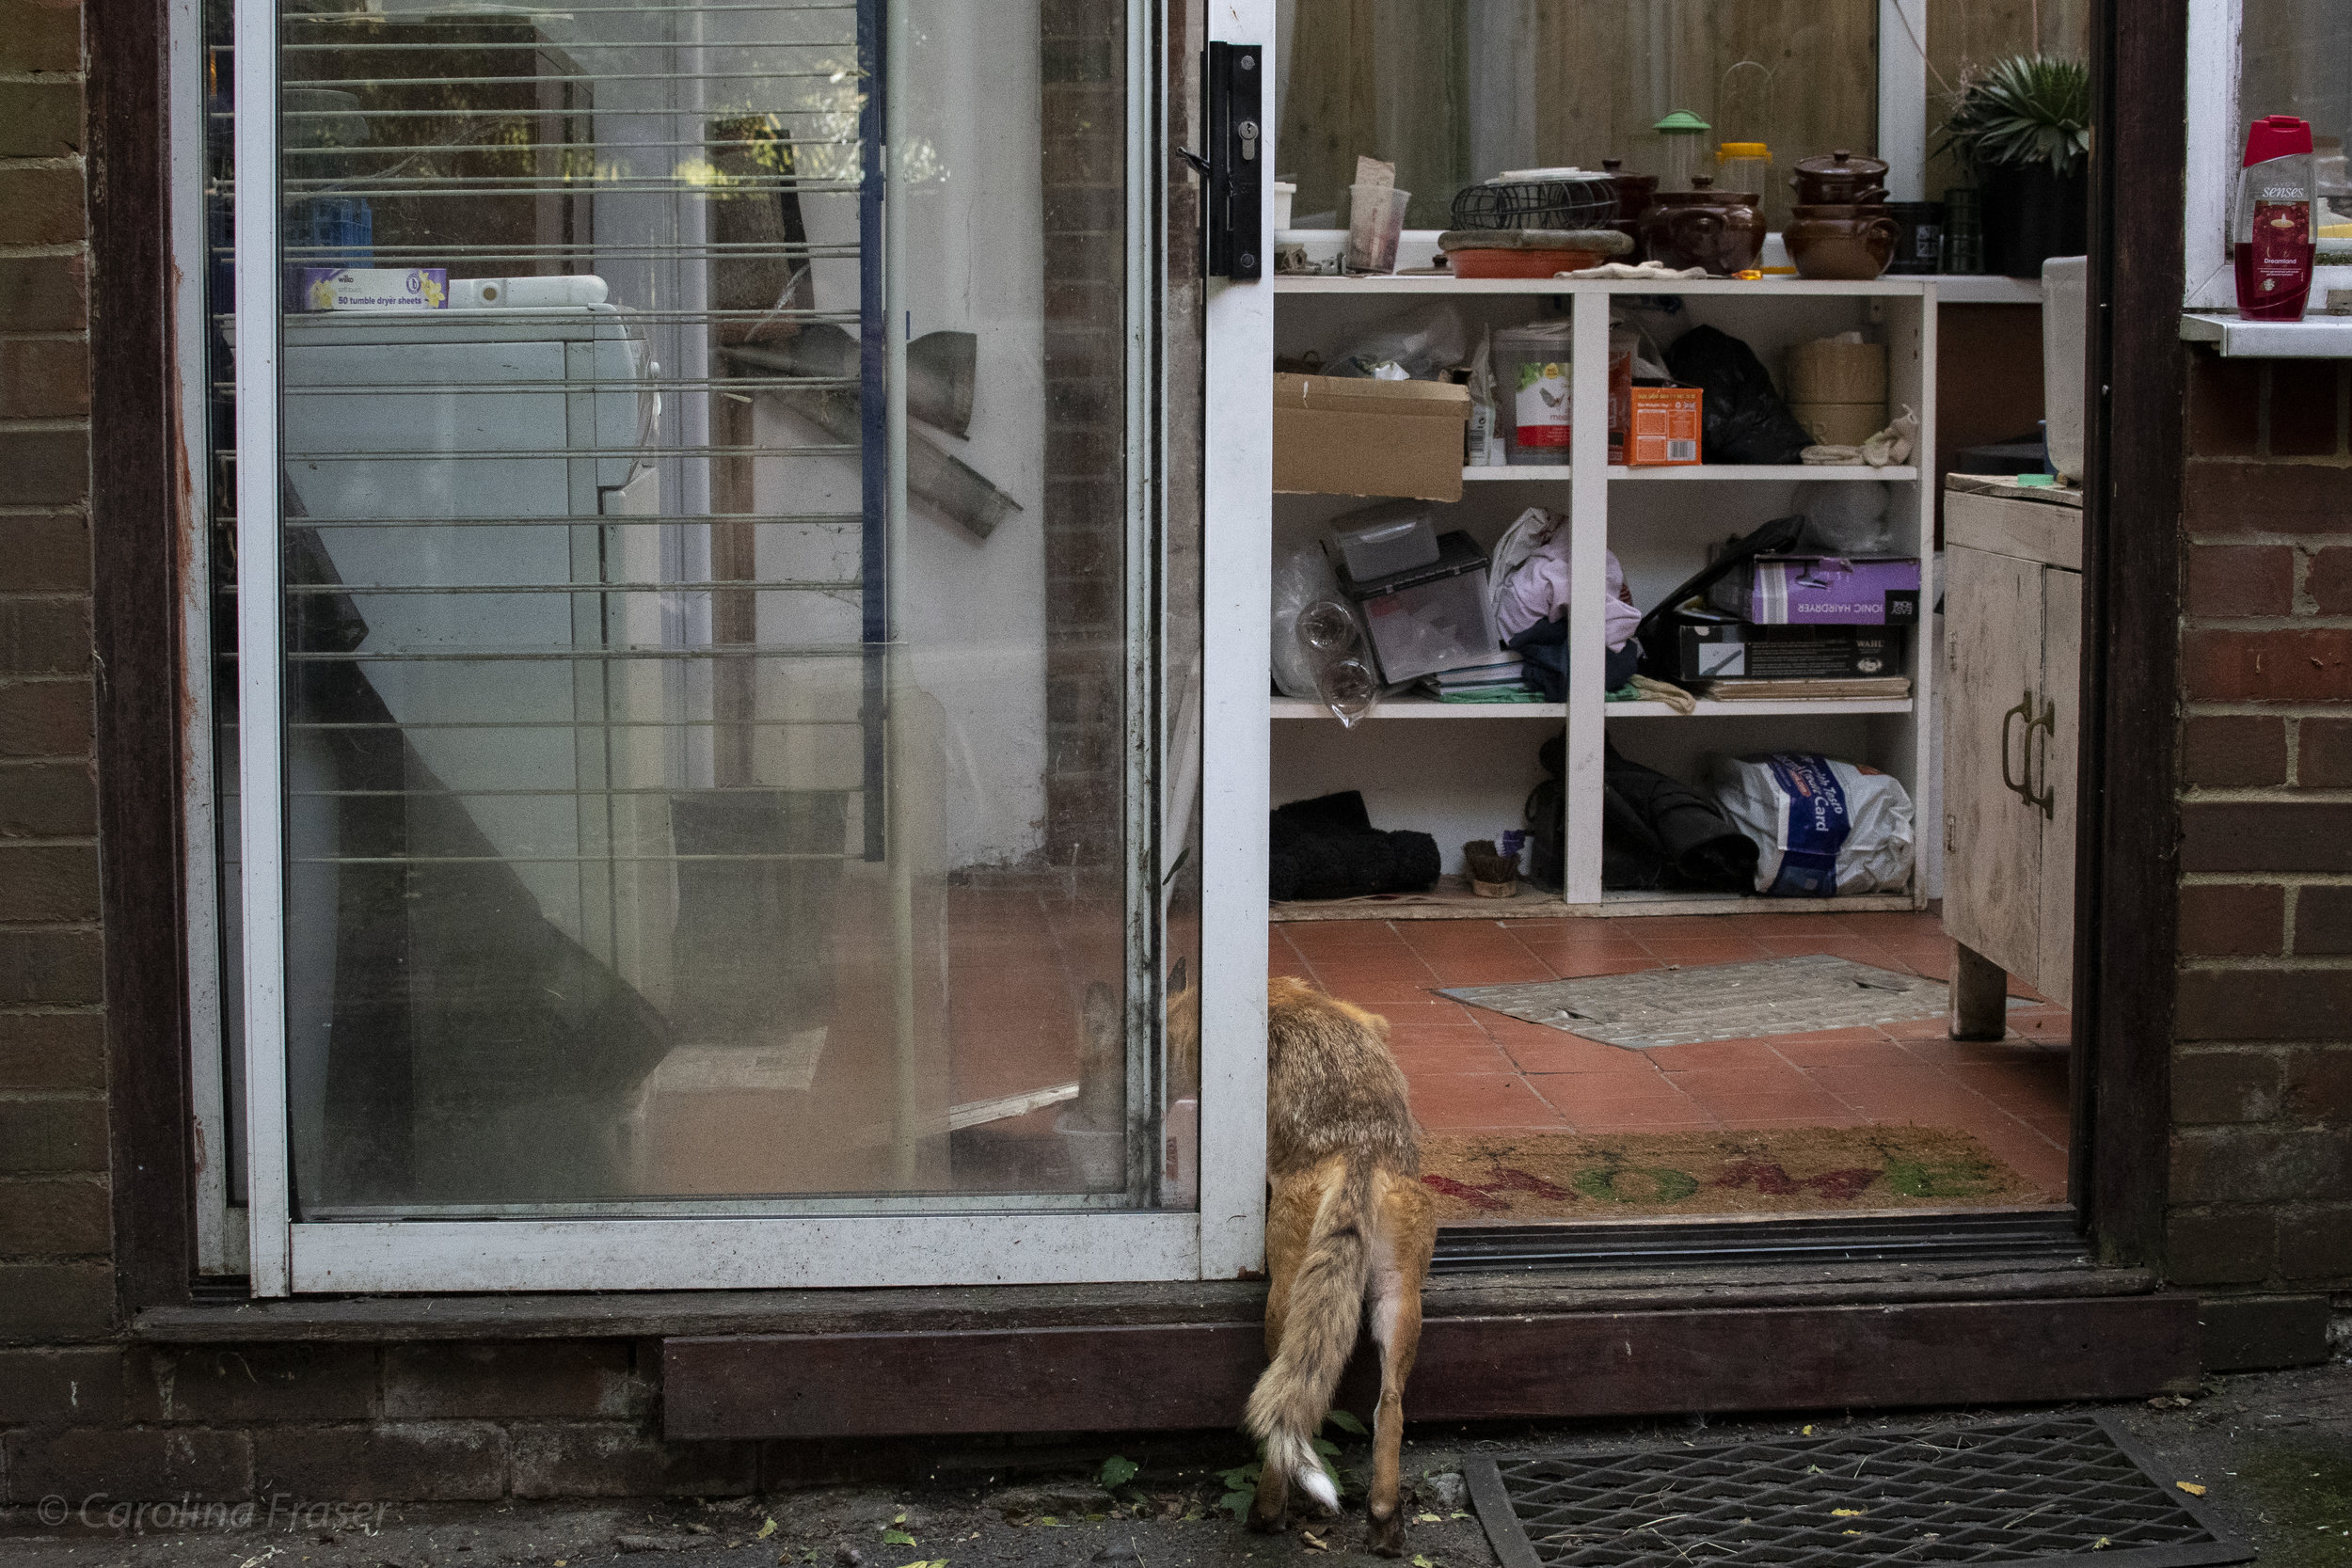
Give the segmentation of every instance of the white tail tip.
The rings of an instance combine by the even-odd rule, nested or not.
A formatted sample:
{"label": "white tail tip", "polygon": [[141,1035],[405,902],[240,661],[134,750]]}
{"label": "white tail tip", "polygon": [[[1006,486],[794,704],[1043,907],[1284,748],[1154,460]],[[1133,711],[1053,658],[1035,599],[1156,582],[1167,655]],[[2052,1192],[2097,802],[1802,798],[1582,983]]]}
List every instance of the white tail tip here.
{"label": "white tail tip", "polygon": [[1296,1474],[1296,1481],[1303,1490],[1327,1513],[1337,1513],[1340,1509],[1340,1498],[1330,1478],[1318,1464],[1311,1464]]}

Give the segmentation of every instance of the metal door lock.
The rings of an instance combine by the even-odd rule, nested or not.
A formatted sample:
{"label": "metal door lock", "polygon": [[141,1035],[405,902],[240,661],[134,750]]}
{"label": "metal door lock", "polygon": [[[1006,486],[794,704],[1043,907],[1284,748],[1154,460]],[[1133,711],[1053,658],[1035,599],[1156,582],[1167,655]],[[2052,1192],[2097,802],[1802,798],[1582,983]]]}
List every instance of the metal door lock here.
{"label": "metal door lock", "polygon": [[1257,247],[1263,230],[1263,100],[1259,64],[1263,46],[1216,41],[1208,44],[1203,64],[1207,182],[1204,222],[1207,276],[1251,282],[1263,277],[1262,259]]}
{"label": "metal door lock", "polygon": [[1241,158],[1245,161],[1256,161],[1260,131],[1257,121],[1245,119],[1235,129],[1240,143]]}

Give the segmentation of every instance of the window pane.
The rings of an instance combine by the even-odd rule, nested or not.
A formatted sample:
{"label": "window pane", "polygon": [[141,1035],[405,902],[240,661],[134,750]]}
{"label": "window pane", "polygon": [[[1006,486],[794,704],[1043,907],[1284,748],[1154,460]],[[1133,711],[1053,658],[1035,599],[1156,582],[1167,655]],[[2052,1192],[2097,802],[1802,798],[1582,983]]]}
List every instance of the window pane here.
{"label": "window pane", "polygon": [[2344,157],[2347,134],[2352,134],[2352,79],[2347,79],[2343,64],[2352,47],[2352,0],[2244,0],[2236,141],[2231,149],[2233,169],[2243,148],[2245,129],[2252,120],[2280,113],[2310,120],[2320,163],[2320,187],[2336,213],[2352,212],[2352,184],[2347,183]]}
{"label": "window pane", "polygon": [[[1161,1135],[1160,997],[1171,979],[1155,819],[1184,834],[1192,808],[1158,794],[1158,752],[1181,749],[1180,667],[1161,681],[1152,638],[1185,529],[1159,537],[1130,454],[1155,417],[1134,332],[1126,24],[1118,7],[833,4],[754,0],[516,10],[387,5],[288,13],[280,24],[288,1060],[297,1211],[310,1219],[377,1213],[1188,1203]],[[903,351],[903,424],[886,370]]]}

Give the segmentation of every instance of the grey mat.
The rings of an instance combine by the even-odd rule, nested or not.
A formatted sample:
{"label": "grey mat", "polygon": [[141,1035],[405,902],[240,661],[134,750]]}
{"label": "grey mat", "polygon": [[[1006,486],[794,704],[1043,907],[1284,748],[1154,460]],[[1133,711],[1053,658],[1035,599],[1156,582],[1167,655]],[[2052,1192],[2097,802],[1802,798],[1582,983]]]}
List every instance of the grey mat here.
{"label": "grey mat", "polygon": [[1660,970],[1591,978],[1445,989],[1438,995],[1598,1041],[1636,1049],[1884,1024],[1942,1016],[1948,996],[1944,983],[1819,954],[1716,966]]}

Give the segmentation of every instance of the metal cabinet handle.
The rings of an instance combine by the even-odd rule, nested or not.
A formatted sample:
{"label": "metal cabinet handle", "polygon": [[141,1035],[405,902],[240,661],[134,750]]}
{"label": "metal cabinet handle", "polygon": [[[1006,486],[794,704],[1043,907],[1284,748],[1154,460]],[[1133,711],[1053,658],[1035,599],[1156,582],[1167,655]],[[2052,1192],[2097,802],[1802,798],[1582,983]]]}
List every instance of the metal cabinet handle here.
{"label": "metal cabinet handle", "polygon": [[[2014,775],[2011,763],[2010,737],[2011,721],[2025,721],[2029,748],[2032,723],[2032,693],[2028,690],[2022,696],[2019,704],[2005,711],[2002,717],[2001,740],[2001,765],[2003,784],[2006,788],[2022,799],[2030,799],[2026,792],[2028,781],[2022,781]],[[2029,774],[2030,755],[2026,759]]]}
{"label": "metal cabinet handle", "polygon": [[[2049,745],[2055,741],[2056,711],[2054,700],[2043,698],[2043,712],[2038,719],[2028,718],[2026,735],[2026,787],[2021,793],[2029,805],[2038,806],[2046,819],[2055,819],[2055,791],[2048,782],[2047,757]],[[2039,729],[2044,737],[2041,752],[2042,758],[2042,787],[2038,793],[2034,788],[2034,734]]]}

